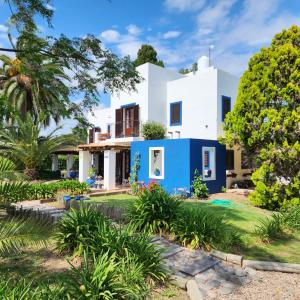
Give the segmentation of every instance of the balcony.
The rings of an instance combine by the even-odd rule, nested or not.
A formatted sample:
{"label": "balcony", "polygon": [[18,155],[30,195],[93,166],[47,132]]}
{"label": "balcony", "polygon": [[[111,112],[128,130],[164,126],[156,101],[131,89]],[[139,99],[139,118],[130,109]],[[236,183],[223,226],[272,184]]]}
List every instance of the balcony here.
{"label": "balcony", "polygon": [[104,132],[98,128],[91,129],[89,133],[89,144],[94,143],[99,143],[103,141],[118,139],[123,138],[137,138],[140,136],[141,128],[141,122],[138,120],[133,120],[129,119],[122,122],[119,122],[108,124],[106,132]]}

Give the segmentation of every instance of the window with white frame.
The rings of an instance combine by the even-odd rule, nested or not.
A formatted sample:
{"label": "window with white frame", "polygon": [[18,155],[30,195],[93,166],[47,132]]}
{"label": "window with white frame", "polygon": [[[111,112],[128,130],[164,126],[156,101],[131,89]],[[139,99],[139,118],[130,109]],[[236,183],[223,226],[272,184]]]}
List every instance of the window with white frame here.
{"label": "window with white frame", "polygon": [[202,172],[203,176],[202,180],[207,181],[212,180],[216,180],[216,151],[215,147],[202,147]]}
{"label": "window with white frame", "polygon": [[164,179],[164,147],[150,147],[149,150],[149,178],[156,179]]}

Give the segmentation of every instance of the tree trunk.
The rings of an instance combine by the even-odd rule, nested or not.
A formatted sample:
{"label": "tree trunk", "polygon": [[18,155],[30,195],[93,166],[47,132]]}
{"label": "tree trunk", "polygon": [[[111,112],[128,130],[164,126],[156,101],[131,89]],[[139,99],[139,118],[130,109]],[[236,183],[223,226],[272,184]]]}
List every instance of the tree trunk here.
{"label": "tree trunk", "polygon": [[31,180],[35,180],[38,179],[39,175],[39,174],[38,170],[34,169],[30,169],[26,168],[24,171],[24,174],[30,178]]}

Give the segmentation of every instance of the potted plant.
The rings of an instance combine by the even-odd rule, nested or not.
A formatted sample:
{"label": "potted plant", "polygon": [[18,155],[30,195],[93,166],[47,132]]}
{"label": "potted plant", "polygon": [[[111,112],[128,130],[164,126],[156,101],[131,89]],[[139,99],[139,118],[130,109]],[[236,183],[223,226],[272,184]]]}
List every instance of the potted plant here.
{"label": "potted plant", "polygon": [[154,171],[155,176],[160,176],[160,170],[157,166]]}

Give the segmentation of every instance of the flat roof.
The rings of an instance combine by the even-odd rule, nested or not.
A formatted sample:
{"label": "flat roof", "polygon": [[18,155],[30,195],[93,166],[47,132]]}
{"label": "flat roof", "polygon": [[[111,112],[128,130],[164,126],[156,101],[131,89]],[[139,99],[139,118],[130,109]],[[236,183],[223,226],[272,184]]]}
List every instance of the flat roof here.
{"label": "flat roof", "polygon": [[96,151],[113,150],[125,150],[130,149],[131,145],[130,144],[132,143],[128,142],[115,142],[107,141],[103,141],[98,143],[82,144],[77,147],[81,150]]}

